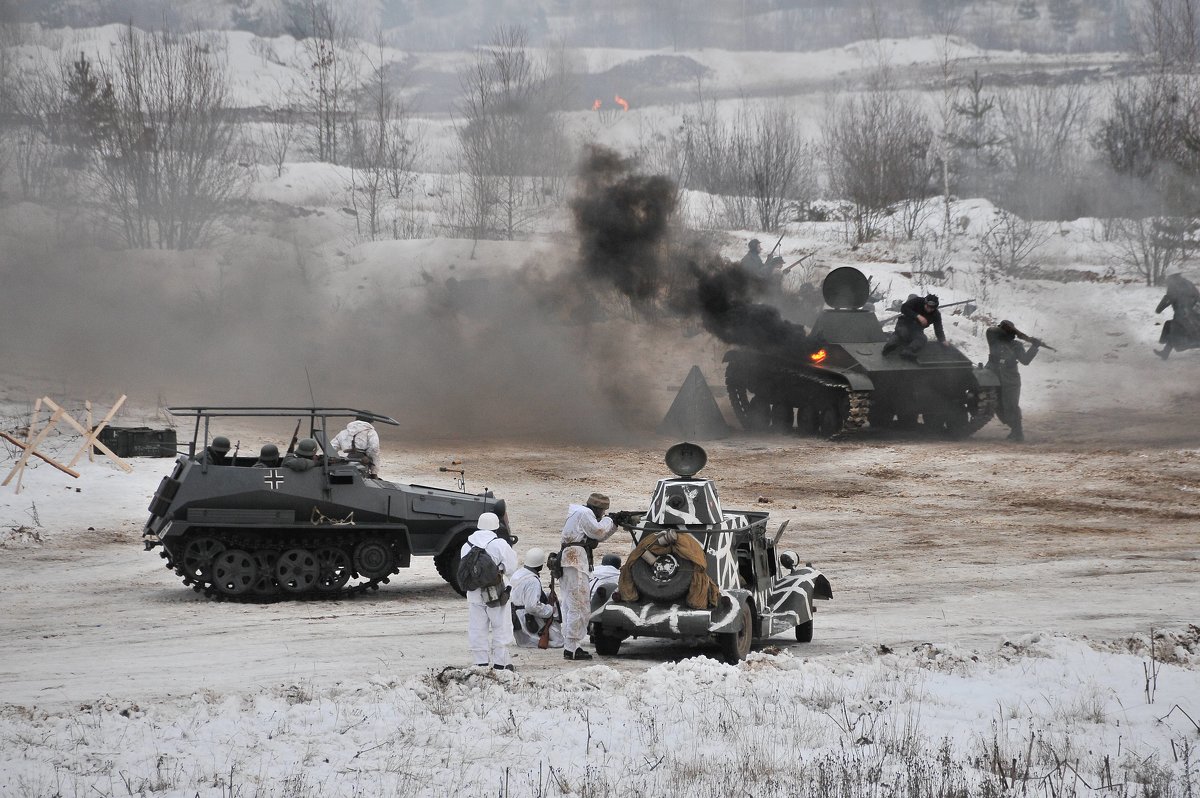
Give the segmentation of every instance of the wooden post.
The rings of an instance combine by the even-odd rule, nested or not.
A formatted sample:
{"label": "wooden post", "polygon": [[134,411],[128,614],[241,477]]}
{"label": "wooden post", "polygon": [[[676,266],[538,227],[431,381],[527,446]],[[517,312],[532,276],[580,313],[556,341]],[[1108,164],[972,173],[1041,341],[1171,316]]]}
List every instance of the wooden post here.
{"label": "wooden post", "polygon": [[[71,469],[42,453],[34,450],[31,455],[40,459],[61,471],[75,478],[81,476],[78,472]],[[0,437],[24,449],[27,444],[3,431],[0,431]]]}
{"label": "wooden post", "polygon": [[[92,405],[90,400],[85,400],[86,418],[86,426],[90,431],[93,427],[93,420]],[[88,454],[89,462],[94,462],[95,460],[93,447],[88,446]]]}

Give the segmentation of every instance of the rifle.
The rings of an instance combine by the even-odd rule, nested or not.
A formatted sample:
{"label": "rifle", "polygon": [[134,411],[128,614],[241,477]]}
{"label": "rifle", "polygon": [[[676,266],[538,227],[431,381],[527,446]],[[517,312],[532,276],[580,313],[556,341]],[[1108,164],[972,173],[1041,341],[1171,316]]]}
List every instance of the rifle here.
{"label": "rifle", "polygon": [[555,588],[555,578],[552,572],[547,602],[553,606],[554,610],[551,615],[546,621],[539,635],[538,646],[539,649],[545,649],[549,648],[550,635],[553,622],[557,619],[561,621],[561,614],[559,602]]}
{"label": "rifle", "polygon": [[[953,307],[963,305],[973,305],[975,299],[970,299],[955,302],[940,304],[937,309],[940,311],[942,308]],[[897,313],[879,321],[882,325],[899,318],[903,314]],[[969,314],[974,312],[975,307],[968,307],[965,311]]]}
{"label": "rifle", "polygon": [[1044,343],[1041,339],[1027,335],[1014,327],[1014,331],[1016,336],[1021,339],[1040,348],[1050,351],[1057,351],[1056,349]]}
{"label": "rifle", "polygon": [[292,455],[298,442],[298,435],[302,421],[302,419],[298,419],[294,432],[287,450],[287,455]]}
{"label": "rifle", "polygon": [[[764,264],[768,266],[770,265],[775,254],[781,244],[784,234],[781,234],[775,245],[764,260]],[[778,262],[782,262],[782,257],[780,257]]]}
{"label": "rifle", "polygon": [[814,252],[809,253],[802,256],[795,261],[783,267],[779,270],[781,273],[785,273],[796,266],[801,264],[806,259],[816,254],[815,249]]}

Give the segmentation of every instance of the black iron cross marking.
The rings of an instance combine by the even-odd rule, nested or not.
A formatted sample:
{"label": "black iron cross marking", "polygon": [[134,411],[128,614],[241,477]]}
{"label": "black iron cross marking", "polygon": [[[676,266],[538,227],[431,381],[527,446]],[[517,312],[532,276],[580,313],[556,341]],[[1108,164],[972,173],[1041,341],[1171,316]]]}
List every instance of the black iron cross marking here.
{"label": "black iron cross marking", "polygon": [[271,469],[264,477],[264,483],[268,485],[273,490],[277,490],[284,481],[282,476],[277,469]]}

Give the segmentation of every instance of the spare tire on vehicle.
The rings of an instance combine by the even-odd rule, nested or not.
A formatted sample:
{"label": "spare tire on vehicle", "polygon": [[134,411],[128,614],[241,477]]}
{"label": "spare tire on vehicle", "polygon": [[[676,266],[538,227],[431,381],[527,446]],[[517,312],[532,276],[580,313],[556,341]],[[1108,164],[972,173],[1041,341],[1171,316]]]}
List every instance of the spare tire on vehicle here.
{"label": "spare tire on vehicle", "polygon": [[690,588],[695,567],[694,563],[673,553],[669,553],[657,557],[653,565],[640,558],[634,561],[631,567],[633,581],[643,600],[660,601],[675,601],[683,597]]}

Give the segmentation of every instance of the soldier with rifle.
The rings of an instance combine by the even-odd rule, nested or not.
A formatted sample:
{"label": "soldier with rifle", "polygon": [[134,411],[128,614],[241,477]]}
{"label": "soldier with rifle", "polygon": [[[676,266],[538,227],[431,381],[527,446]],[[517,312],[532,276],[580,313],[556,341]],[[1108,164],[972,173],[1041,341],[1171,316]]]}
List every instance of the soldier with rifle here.
{"label": "soldier with rifle", "polygon": [[1177,273],[1166,277],[1166,293],[1156,308],[1156,313],[1160,313],[1170,306],[1174,313],[1173,319],[1164,322],[1160,340],[1165,346],[1160,350],[1154,352],[1165,361],[1173,349],[1183,350],[1200,346],[1200,293],[1195,284]]}
{"label": "soldier with rifle", "polygon": [[[1027,335],[1018,330],[1010,320],[1002,320],[997,326],[989,327],[985,333],[989,348],[989,357],[987,365],[998,376],[1000,383],[1000,393],[997,414],[999,420],[1011,429],[1007,439],[1018,443],[1024,440],[1020,403],[1021,381],[1018,365],[1028,365],[1042,348],[1054,350],[1039,339]],[[1028,349],[1017,340],[1018,338],[1031,344]]]}
{"label": "soldier with rifle", "polygon": [[781,235],[765,261],[760,257],[761,243],[757,238],[751,239],[748,245],[748,252],[743,257],[740,262],[741,267],[749,273],[770,280],[777,280],[779,268],[783,261],[776,253],[782,241],[783,235]]}
{"label": "soldier with rifle", "polygon": [[518,646],[530,648],[559,648],[563,646],[560,612],[552,575],[549,593],[543,590],[540,576],[547,559],[547,554],[542,548],[531,548],[526,552],[522,567],[511,576],[511,594],[514,637]]}

